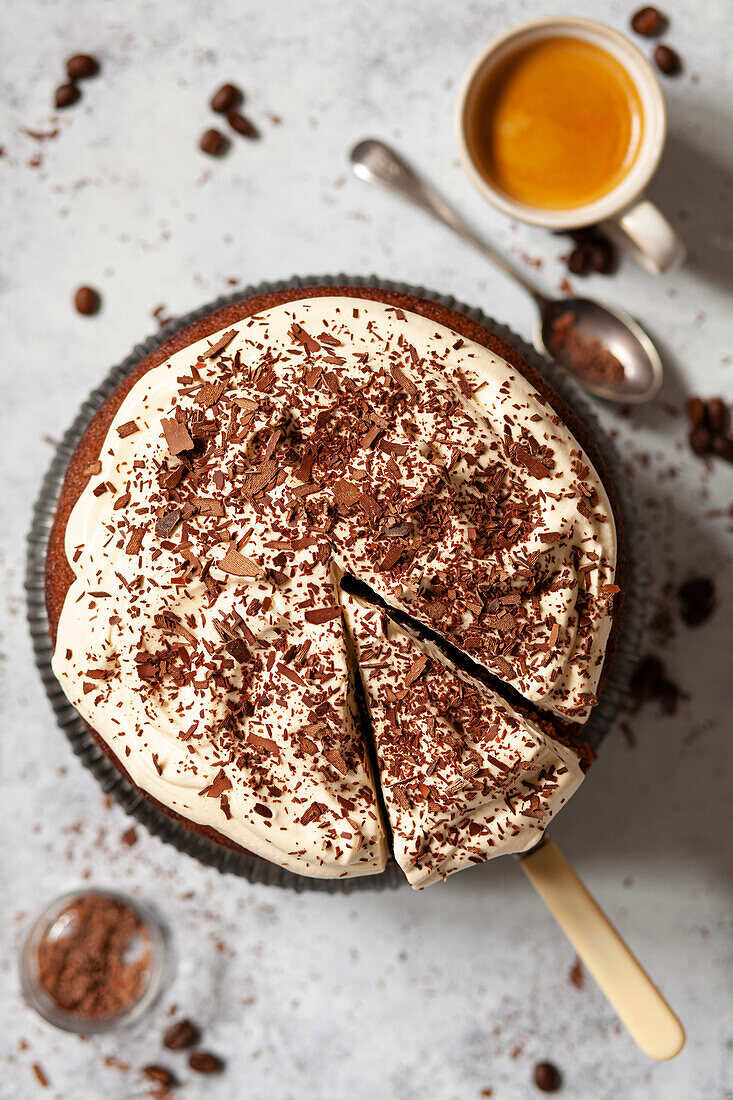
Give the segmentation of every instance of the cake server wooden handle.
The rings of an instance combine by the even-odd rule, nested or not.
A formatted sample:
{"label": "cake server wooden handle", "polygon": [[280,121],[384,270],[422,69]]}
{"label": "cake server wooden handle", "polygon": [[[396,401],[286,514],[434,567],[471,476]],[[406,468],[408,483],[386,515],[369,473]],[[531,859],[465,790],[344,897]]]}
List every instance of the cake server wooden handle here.
{"label": "cake server wooden handle", "polygon": [[645,1054],[656,1060],[667,1060],[677,1055],[685,1044],[685,1033],[680,1021],[556,845],[549,839],[519,859],[523,869],[636,1043]]}

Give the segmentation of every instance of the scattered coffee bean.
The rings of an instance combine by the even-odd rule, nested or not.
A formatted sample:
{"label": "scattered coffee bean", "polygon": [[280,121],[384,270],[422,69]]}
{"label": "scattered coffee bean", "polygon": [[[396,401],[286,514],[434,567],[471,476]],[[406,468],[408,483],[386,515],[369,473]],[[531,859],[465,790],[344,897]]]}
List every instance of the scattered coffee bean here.
{"label": "scattered coffee bean", "polygon": [[224,1067],[223,1061],[217,1056],[212,1053],[204,1051],[195,1051],[189,1057],[189,1064],[190,1068],[199,1073],[206,1074],[211,1074],[221,1072]]}
{"label": "scattered coffee bean", "polygon": [[238,133],[250,139],[255,139],[259,137],[259,132],[249,119],[237,110],[230,110],[227,114],[227,120],[232,128]]}
{"label": "scattered coffee bean", "polygon": [[569,269],[573,274],[580,275],[585,275],[591,270],[591,260],[589,250],[582,247],[576,247],[571,253],[568,259],[568,265]]}
{"label": "scattered coffee bean", "polygon": [[82,315],[92,315],[97,313],[101,305],[101,299],[99,293],[91,287],[83,286],[77,289],[74,298],[75,309]]}
{"label": "scattered coffee bean", "polygon": [[682,67],[681,59],[675,50],[665,45],[658,45],[654,52],[654,59],[657,66],[663,74],[670,76],[676,75],[681,71]]}
{"label": "scattered coffee bean", "polygon": [[[596,238],[596,230],[594,226],[586,226],[573,230],[568,230],[567,233],[577,246],[583,246],[592,244]],[[557,231],[561,233],[564,231]]]}
{"label": "scattered coffee bean", "polygon": [[707,412],[708,426],[713,434],[721,434],[727,430],[729,418],[729,411],[727,405],[720,396],[707,400]]}
{"label": "scattered coffee bean", "polygon": [[712,439],[712,450],[716,455],[729,463],[733,463],[733,436],[717,435]]}
{"label": "scattered coffee bean", "polygon": [[177,1080],[172,1072],[162,1066],[155,1064],[150,1064],[143,1067],[142,1073],[149,1079],[164,1086],[171,1087],[177,1085]]}
{"label": "scattered coffee bean", "polygon": [[615,253],[612,245],[607,239],[599,237],[593,244],[590,249],[590,261],[592,269],[596,272],[602,274],[609,274],[613,271],[615,259]]}
{"label": "scattered coffee bean", "polygon": [[171,1025],[165,1032],[163,1038],[163,1045],[170,1050],[178,1050],[185,1049],[194,1045],[199,1040],[200,1034],[199,1028],[189,1019],[185,1018]]}
{"label": "scattered coffee bean", "polygon": [[228,139],[219,131],[213,128],[206,131],[200,139],[199,146],[202,151],[212,156],[218,156],[222,155],[227,151],[229,144]]}
{"label": "scattered coffee bean", "polygon": [[632,28],[636,33],[645,37],[652,37],[659,33],[663,22],[663,18],[660,12],[653,7],[648,6],[642,8],[635,13],[631,20],[631,24]]}
{"label": "scattered coffee bean", "polygon": [[661,661],[656,656],[648,656],[639,662],[634,671],[631,683],[631,692],[635,699],[641,701],[652,698],[660,681],[664,675],[664,669]]}
{"label": "scattered coffee bean", "polygon": [[698,397],[692,397],[688,402],[687,411],[689,421],[693,426],[689,436],[690,446],[694,453],[702,455],[712,452],[726,461],[733,462],[733,439],[728,432],[730,421],[730,407],[720,396],[706,400]]}
{"label": "scattered coffee bean", "polygon": [[713,440],[710,432],[703,426],[697,426],[692,429],[689,434],[689,444],[693,452],[698,455],[703,455],[709,453]]}
{"label": "scattered coffee bean", "polygon": [[663,713],[671,715],[676,712],[678,703],[683,693],[677,685],[667,677],[665,669],[661,661],[656,656],[647,656],[639,662],[632,676],[629,694],[629,704],[631,712],[636,713],[647,702],[655,701],[659,702]]}
{"label": "scattered coffee bean", "polygon": [[66,70],[68,75],[71,80],[84,79],[92,77],[98,74],[100,70],[99,62],[94,57],[84,54],[77,54],[67,59],[66,64]]}
{"label": "scattered coffee bean", "polygon": [[559,1070],[552,1063],[544,1062],[536,1065],[534,1071],[534,1081],[538,1089],[545,1092],[556,1092],[561,1088],[562,1082],[562,1078]]}
{"label": "scattered coffee bean", "polygon": [[79,100],[81,94],[78,88],[73,82],[60,85],[56,90],[55,95],[55,106],[59,109],[64,109],[72,105]]}
{"label": "scattered coffee bean", "polygon": [[221,86],[211,99],[210,104],[211,108],[216,112],[221,113],[227,113],[238,105],[241,101],[242,97],[241,93],[237,87],[229,83]]}
{"label": "scattered coffee bean", "polygon": [[688,626],[698,626],[705,622],[711,615],[715,608],[715,588],[713,583],[709,578],[699,577],[683,583],[678,590],[681,617]]}
{"label": "scattered coffee bean", "polygon": [[689,399],[687,407],[688,420],[693,427],[704,426],[707,419],[707,412],[705,403],[700,397],[693,397]]}
{"label": "scattered coffee bean", "polygon": [[663,714],[672,715],[676,713],[681,692],[675,683],[665,678],[659,683],[657,695]]}
{"label": "scattered coffee bean", "polygon": [[575,275],[587,275],[591,270],[603,274],[610,274],[615,270],[616,262],[616,251],[611,241],[594,226],[589,226],[567,232],[576,246],[566,259],[569,270]]}

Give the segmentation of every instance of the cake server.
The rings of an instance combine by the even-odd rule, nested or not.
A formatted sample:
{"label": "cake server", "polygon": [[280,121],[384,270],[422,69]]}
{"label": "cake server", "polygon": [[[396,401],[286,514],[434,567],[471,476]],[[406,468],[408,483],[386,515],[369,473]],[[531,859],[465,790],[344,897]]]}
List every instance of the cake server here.
{"label": "cake server", "polygon": [[[570,373],[577,382],[592,394],[616,402],[634,404],[650,401],[660,389],[663,374],[660,356],[650,338],[636,321],[622,310],[590,299],[575,297],[552,299],[508,260],[474,232],[466,223],[403,158],[386,144],[376,139],[361,140],[351,151],[350,160],[354,172],[364,181],[380,184],[416,205],[451,229],[478,250],[532,296],[540,312],[533,334],[533,340],[538,352],[549,356]],[[591,379],[575,367],[566,349],[552,346],[553,325],[560,319],[571,322],[574,331],[586,342],[596,341],[617,358],[623,367],[623,377],[618,381]]]}
{"label": "cake server", "polygon": [[589,971],[637,1045],[650,1058],[661,1061],[675,1057],[685,1045],[685,1031],[680,1021],[644,969],[555,843],[547,837],[539,845],[518,858],[524,872]]}

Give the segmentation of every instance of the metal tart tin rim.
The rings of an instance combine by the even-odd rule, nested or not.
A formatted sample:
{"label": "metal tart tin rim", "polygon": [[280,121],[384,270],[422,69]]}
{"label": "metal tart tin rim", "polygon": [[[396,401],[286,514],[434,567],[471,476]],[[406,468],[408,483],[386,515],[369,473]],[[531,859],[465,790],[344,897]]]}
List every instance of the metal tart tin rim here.
{"label": "metal tart tin rim", "polygon": [[332,879],[319,879],[300,875],[244,851],[233,850],[193,831],[152,804],[105,755],[75,709],[70,705],[51,669],[52,648],[45,599],[45,566],[48,541],[58,500],[70,459],[95,414],[119,384],[140,362],[175,333],[217,310],[258,295],[316,286],[349,286],[391,291],[437,303],[485,327],[514,348],[546,380],[584,424],[597,445],[616,493],[624,531],[626,560],[626,594],[623,623],[600,699],[583,730],[583,736],[596,750],[614,722],[628,693],[631,676],[638,659],[645,622],[646,567],[633,496],[620,456],[576,382],[507,327],[495,321],[479,309],[422,287],[368,276],[340,274],[298,277],[276,282],[267,281],[235,291],[166,324],[158,333],[139,343],[123,361],[111,369],[101,384],[92,391],[57,447],[35,503],[29,535],[25,582],[27,615],[36,664],[57,721],[75,753],[108,793],[124,810],[162,840],[220,872],[238,875],[252,882],[305,891],[349,893],[355,890],[397,888],[408,884],[393,860],[381,874]]}

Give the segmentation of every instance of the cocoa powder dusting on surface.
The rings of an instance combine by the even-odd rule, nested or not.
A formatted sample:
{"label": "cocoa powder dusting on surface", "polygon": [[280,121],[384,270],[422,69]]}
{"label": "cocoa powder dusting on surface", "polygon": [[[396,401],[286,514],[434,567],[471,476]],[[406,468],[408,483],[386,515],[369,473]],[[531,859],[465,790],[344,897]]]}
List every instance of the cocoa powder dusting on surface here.
{"label": "cocoa powder dusting on surface", "polygon": [[64,1011],[91,1019],[104,1018],[131,1007],[145,991],[151,963],[151,943],[148,929],[133,908],[112,897],[90,893],[73,901],[61,912],[38,949],[38,976],[41,987]]}

